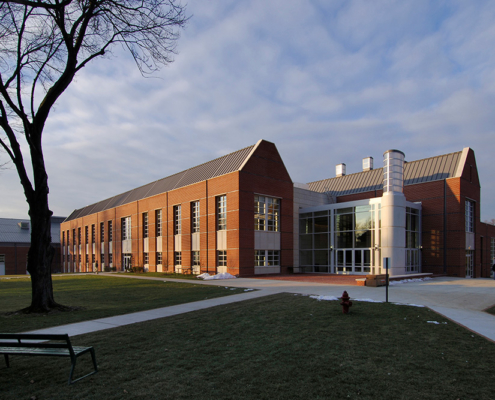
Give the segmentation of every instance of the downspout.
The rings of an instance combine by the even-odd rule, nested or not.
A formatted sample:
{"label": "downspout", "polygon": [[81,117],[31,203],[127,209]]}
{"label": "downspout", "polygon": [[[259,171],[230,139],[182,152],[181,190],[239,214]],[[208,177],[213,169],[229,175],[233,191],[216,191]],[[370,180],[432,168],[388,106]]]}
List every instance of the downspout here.
{"label": "downspout", "polygon": [[209,236],[208,219],[209,221],[208,204],[209,200],[208,195],[208,180],[205,181],[206,189],[206,236],[207,234],[206,241],[206,272],[209,273],[209,249],[208,244],[209,240]]}
{"label": "downspout", "polygon": [[443,239],[443,271],[445,275],[447,272],[447,190],[446,179],[444,179],[444,205],[443,232],[444,230]]}

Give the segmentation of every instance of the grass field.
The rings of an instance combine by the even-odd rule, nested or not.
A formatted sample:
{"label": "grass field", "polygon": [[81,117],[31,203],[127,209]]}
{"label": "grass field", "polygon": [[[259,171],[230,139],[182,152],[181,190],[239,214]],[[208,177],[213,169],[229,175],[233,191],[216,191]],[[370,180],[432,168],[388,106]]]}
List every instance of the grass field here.
{"label": "grass field", "polygon": [[[281,294],[84,335],[73,339],[74,345],[91,345],[95,347],[99,369],[98,373],[69,387],[66,383],[70,367],[68,360],[45,358],[12,358],[11,369],[2,368],[0,376],[0,398],[6,399],[325,399],[493,399],[495,391],[493,376],[494,344],[442,318],[428,309],[398,305],[354,302],[350,315],[343,315],[337,302],[319,301],[303,296]],[[89,359],[78,361],[76,372],[82,374],[90,370]]]}
{"label": "grass field", "polygon": [[128,279],[96,275],[53,275],[53,281],[55,300],[61,304],[72,306],[83,307],[83,309],[75,312],[66,312],[47,315],[17,315],[5,316],[5,313],[22,309],[30,305],[31,297],[31,284],[29,278],[0,279],[0,331],[5,333],[10,332],[23,332],[48,327],[117,315],[195,301],[224,296],[243,292],[243,289],[237,289],[176,282],[169,282],[135,279]]}

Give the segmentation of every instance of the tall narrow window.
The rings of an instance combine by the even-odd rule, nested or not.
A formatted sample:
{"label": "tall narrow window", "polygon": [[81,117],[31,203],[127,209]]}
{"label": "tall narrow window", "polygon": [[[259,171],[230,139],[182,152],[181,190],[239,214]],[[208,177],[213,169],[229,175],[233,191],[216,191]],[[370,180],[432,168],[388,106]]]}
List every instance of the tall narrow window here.
{"label": "tall narrow window", "polygon": [[113,241],[113,221],[108,221],[108,241],[111,242]]}
{"label": "tall narrow window", "polygon": [[220,250],[222,251],[217,251],[217,266],[227,266],[227,251],[225,250]]}
{"label": "tall narrow window", "polygon": [[73,229],[72,234],[73,232],[73,245],[76,245],[77,242],[76,237],[77,239],[76,233],[76,229]]}
{"label": "tall narrow window", "polygon": [[174,213],[174,235],[178,235],[181,234],[181,205],[177,205],[173,207]]}
{"label": "tall narrow window", "polygon": [[79,227],[78,230],[78,245],[81,245],[81,227]]}
{"label": "tall narrow window", "polygon": [[161,265],[162,263],[162,252],[156,252],[156,263],[157,265]]}
{"label": "tall narrow window", "polygon": [[161,210],[157,210],[155,211],[156,237],[161,237],[162,235],[162,212]]}
{"label": "tall narrow window", "polygon": [[474,202],[469,200],[466,200],[465,205],[465,218],[466,232],[474,232]]}
{"label": "tall narrow window", "polygon": [[65,247],[65,231],[63,231],[62,234],[62,247]]}
{"label": "tall narrow window", "polygon": [[148,252],[144,252],[143,256],[144,264],[147,265],[149,264],[149,254]]}
{"label": "tall narrow window", "polygon": [[88,244],[89,242],[89,227],[87,226],[85,226],[85,244]]}
{"label": "tall narrow window", "polygon": [[267,220],[267,231],[279,231],[279,199],[271,198],[266,198],[267,208],[267,212],[266,216]]}
{"label": "tall narrow window", "polygon": [[105,226],[104,222],[101,222],[100,225],[100,243],[104,243],[105,236],[104,231],[104,224]]}
{"label": "tall narrow window", "polygon": [[217,197],[217,230],[226,230],[226,219],[227,215],[226,200],[226,195],[222,195]]}
{"label": "tall narrow window", "polygon": [[265,197],[263,196],[255,196],[254,202],[255,212],[254,210],[255,216],[255,230],[265,231],[265,216],[266,212],[265,201]]}
{"label": "tall narrow window", "polygon": [[143,212],[142,218],[143,234],[143,238],[148,238],[148,214],[146,211],[144,214]]}
{"label": "tall narrow window", "polygon": [[92,224],[91,229],[91,243],[95,243],[96,241],[96,231],[95,224]]}
{"label": "tall narrow window", "polygon": [[194,251],[192,252],[193,254],[193,264],[194,266],[198,266],[199,264],[199,251]]}
{"label": "tall narrow window", "polygon": [[195,201],[191,203],[192,227],[192,230],[191,228],[192,233],[199,232],[200,230],[200,205],[199,201]]}
{"label": "tall narrow window", "polygon": [[122,218],[122,240],[130,240],[131,238],[131,217],[124,217],[126,218]]}
{"label": "tall narrow window", "polygon": [[183,265],[182,264],[182,258],[181,253],[180,251],[176,252],[178,251],[174,252],[174,265],[179,266]]}

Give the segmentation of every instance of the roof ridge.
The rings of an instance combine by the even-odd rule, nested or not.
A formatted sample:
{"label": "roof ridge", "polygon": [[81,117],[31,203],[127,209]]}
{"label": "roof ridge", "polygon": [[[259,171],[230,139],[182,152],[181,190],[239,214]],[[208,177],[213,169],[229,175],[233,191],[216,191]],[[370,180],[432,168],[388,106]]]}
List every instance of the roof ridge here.
{"label": "roof ridge", "polygon": [[[216,167],[213,173],[208,174],[209,178],[204,179],[209,179],[239,170],[239,166],[238,168],[229,172],[224,172],[222,169],[226,163],[233,155],[240,154],[248,150],[252,150],[256,145],[251,145],[238,150],[237,150],[216,158],[175,173],[140,186],[99,201],[87,205],[73,211],[65,220],[66,222],[89,214],[83,211],[91,207],[91,210],[99,204],[106,202],[105,206],[97,211],[99,212],[113,207],[107,207],[111,200],[123,195],[127,194],[124,199],[119,200],[115,206],[126,204],[126,200],[132,195],[133,201],[135,201],[150,197],[196,183],[194,177],[192,180],[188,172],[195,170],[197,171],[206,166],[220,161],[220,165]],[[159,193],[150,194],[158,183],[177,176],[178,176],[178,180],[171,188]],[[144,195],[138,195],[139,198],[134,198],[133,194],[146,187],[149,186],[149,188]],[[251,151],[243,157],[245,158],[250,157],[252,153]],[[185,184],[181,185],[184,180]]]}
{"label": "roof ridge", "polygon": [[[382,167],[378,167],[380,168],[373,168],[372,170],[353,172],[355,173],[348,174],[341,176],[337,176],[318,180],[309,182],[306,184],[314,184],[319,182],[326,181],[331,179],[344,178],[355,175],[360,174],[367,173],[371,173],[372,171],[381,170],[384,168]],[[405,161],[404,167],[405,165],[414,163],[436,158],[462,153],[462,149],[461,151],[458,151],[439,155],[410,161]]]}

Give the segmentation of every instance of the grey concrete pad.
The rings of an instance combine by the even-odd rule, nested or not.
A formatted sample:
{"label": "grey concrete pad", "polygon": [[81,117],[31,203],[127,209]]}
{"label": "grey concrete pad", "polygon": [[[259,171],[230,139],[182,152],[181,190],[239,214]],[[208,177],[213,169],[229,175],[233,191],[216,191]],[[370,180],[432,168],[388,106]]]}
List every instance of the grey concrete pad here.
{"label": "grey concrete pad", "polygon": [[[353,299],[368,299],[376,301],[385,301],[386,287],[372,287],[337,285],[309,282],[244,278],[225,280],[194,281],[119,274],[107,274],[116,277],[180,282],[206,285],[258,289],[240,294],[145,311],[34,331],[38,333],[68,333],[72,336],[154,319],[161,318],[207,308],[284,292],[307,295],[316,295],[340,297],[345,289]],[[443,277],[424,281],[396,284],[389,287],[389,301],[403,304],[424,305],[475,332],[495,341],[495,316],[481,311],[495,304],[495,280],[482,278],[471,279]]]}

